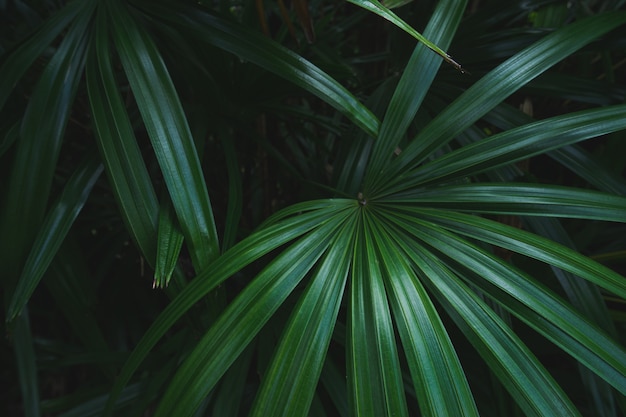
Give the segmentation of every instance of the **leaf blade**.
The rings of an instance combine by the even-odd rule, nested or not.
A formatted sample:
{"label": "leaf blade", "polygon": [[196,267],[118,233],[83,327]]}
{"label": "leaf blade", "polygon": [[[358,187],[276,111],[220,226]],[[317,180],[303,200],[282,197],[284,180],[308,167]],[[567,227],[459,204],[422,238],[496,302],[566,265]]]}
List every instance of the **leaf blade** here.
{"label": "leaf blade", "polygon": [[518,183],[472,183],[468,184],[442,186],[426,190],[417,189],[384,200],[389,202],[418,204],[423,207],[432,207],[446,210],[453,209],[460,212],[473,212],[498,214],[576,218],[626,223],[626,197],[614,195],[598,191],[578,189],[571,187]]}
{"label": "leaf blade", "polygon": [[[381,263],[386,271],[385,284],[390,294],[390,300],[415,388],[422,415],[451,416],[478,416],[478,412],[464,372],[446,329],[433,303],[421,282],[408,264],[403,252],[407,250],[407,245],[394,237],[400,231],[392,229],[384,222],[380,220],[377,244]],[[418,245],[412,245],[411,251]]]}
{"label": "leaf blade", "polygon": [[7,314],[7,321],[13,321],[25,306],[56,255],[68,232],[85,203],[96,181],[104,169],[94,154],[83,161],[68,181],[61,194],[48,212],[31,247],[16,288],[12,295]]}
{"label": "leaf blade", "polygon": [[106,417],[111,415],[113,404],[142,362],[157,343],[182,315],[198,301],[222,282],[242,268],[273,250],[305,234],[326,221],[335,213],[354,208],[354,202],[347,200],[319,200],[305,203],[286,208],[269,219],[259,230],[237,244],[220,256],[211,267],[211,271],[205,271],[192,280],[162,312],[145,333],[132,352],[121,370],[115,384],[111,390],[110,397],[103,413]]}
{"label": "leaf blade", "polygon": [[[425,45],[420,43],[415,48],[391,99],[381,124],[377,139],[374,144],[368,167],[368,174],[365,179],[366,184],[370,184],[375,176],[377,183],[385,180],[382,172],[407,130],[431,85],[441,64],[440,59],[429,51]],[[466,6],[467,1],[443,1],[437,3],[437,7],[433,13],[423,34],[434,42],[447,48],[451,43]]]}
{"label": "leaf blade", "polygon": [[428,183],[449,181],[478,174],[492,169],[564,147],[582,141],[626,129],[626,123],[623,116],[626,111],[626,105],[616,105],[559,116],[523,125],[462,147],[430,162],[405,175],[400,186],[405,189]]}
{"label": "leaf blade", "polygon": [[351,218],[337,233],[337,237],[331,243],[310,283],[293,311],[289,322],[270,366],[265,375],[264,381],[253,407],[252,416],[307,416],[314,395],[332,334],[339,310],[351,262],[348,254],[352,251],[354,222]]}
{"label": "leaf blade", "polygon": [[[588,321],[545,287],[515,268],[483,250],[434,224],[415,218],[402,217],[398,224],[407,226],[414,235],[454,262],[462,270],[471,270],[472,274],[466,276],[469,280],[491,295],[506,308],[586,366],[622,393],[626,391],[626,350]],[[531,234],[506,226],[499,231],[519,239],[502,247],[519,252],[572,272],[601,286],[608,284],[600,278],[618,279],[617,286],[623,295],[626,284],[624,278],[597,263],[597,271],[588,264],[596,264],[590,260],[584,262],[585,257],[552,242],[531,248],[526,244]],[[474,237],[487,242],[498,244],[496,240],[503,241],[507,239],[489,239],[484,231],[488,226],[483,219],[475,218],[480,227],[474,229]],[[467,225],[473,223],[470,216],[454,214],[459,220],[464,219],[465,223],[460,221],[456,226],[448,225],[454,232],[470,235]],[[448,217],[434,213],[421,212],[420,216],[430,221]],[[556,246],[560,255],[557,260],[549,259]],[[536,237],[533,242],[543,242],[543,238]],[[565,265],[566,259],[575,265]],[[420,228],[410,226],[411,222]]]}
{"label": "leaf blade", "polygon": [[238,56],[272,72],[317,96],[335,108],[370,136],[375,136],[379,127],[379,121],[357,98],[339,83],[319,68],[300,56],[262,36],[257,32],[242,25],[237,25],[219,17],[213,16],[200,9],[189,7],[181,7],[173,10],[152,5],[146,12],[173,23],[182,30],[189,31],[199,39]]}
{"label": "leaf blade", "polygon": [[[333,234],[345,219],[346,213],[340,212],[287,249],[266,267],[226,309],[204,336],[179,368],[163,397],[156,412],[157,417],[175,414],[181,416],[192,416],[199,405],[232,363],[239,355],[297,285],[318,261],[329,245]],[[293,259],[300,260],[294,263]]]}
{"label": "leaf blade", "polygon": [[601,35],[626,22],[626,12],[611,12],[590,17],[561,28],[510,58],[478,81],[436,117],[403,151],[397,160],[396,173],[409,167],[415,167],[433,151],[447,143],[515,91],[556,63],[568,56]]}
{"label": "leaf blade", "polygon": [[111,17],[113,38],[155,151],[184,235],[188,244],[194,265],[200,272],[219,254],[219,242],[207,189],[193,139],[177,93],[163,61],[153,41],[122,6],[117,2],[109,2]]}
{"label": "leaf blade", "polygon": [[365,207],[361,212],[362,229],[357,238],[354,250],[354,268],[350,291],[350,304],[348,327],[349,388],[352,393],[352,407],[354,415],[365,416],[408,415],[408,411],[403,386],[402,377],[389,307],[385,292],[380,265],[375,252],[375,232],[372,228],[370,215]]}

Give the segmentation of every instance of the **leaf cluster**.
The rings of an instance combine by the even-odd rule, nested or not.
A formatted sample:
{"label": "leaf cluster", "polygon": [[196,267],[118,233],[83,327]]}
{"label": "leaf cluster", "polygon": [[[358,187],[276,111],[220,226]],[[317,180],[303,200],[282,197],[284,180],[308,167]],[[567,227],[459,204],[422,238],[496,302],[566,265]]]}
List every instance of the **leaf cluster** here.
{"label": "leaf cluster", "polygon": [[115,0],[4,4],[9,30],[0,30],[0,194],[0,265],[6,327],[1,384],[17,381],[2,397],[7,415],[118,416],[300,416],[623,415],[626,409],[626,352],[624,341],[626,183],[624,176],[626,12],[621,1],[391,2],[351,0],[347,3],[294,0],[292,13],[282,3]]}

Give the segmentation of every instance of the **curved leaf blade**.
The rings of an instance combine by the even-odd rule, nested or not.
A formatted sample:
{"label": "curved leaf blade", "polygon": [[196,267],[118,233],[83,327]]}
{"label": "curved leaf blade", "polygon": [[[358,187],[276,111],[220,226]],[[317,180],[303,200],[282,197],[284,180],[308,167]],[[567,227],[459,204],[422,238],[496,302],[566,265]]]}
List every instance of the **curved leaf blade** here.
{"label": "curved leaf blade", "polygon": [[14,329],[14,346],[17,370],[21,394],[24,405],[24,413],[25,417],[38,417],[41,415],[38,377],[35,352],[33,344],[33,338],[30,326],[30,322],[27,310],[16,318]]}
{"label": "curved leaf blade", "polygon": [[307,416],[317,385],[342,300],[344,289],[349,272],[354,235],[354,219],[349,219],[343,227],[337,231],[336,237],[330,244],[326,253],[298,304],[294,309],[271,365],[264,376],[264,380],[251,414],[253,416]]}
{"label": "curved leaf blade", "polygon": [[140,149],[136,141],[133,129],[115,79],[111,57],[107,14],[99,12],[96,18],[94,43],[86,64],[86,83],[94,126],[96,140],[109,181],[123,220],[132,238],[138,246],[143,256],[151,266],[155,266],[156,254],[157,221],[159,206],[157,198]]}
{"label": "curved leaf blade", "polygon": [[[622,393],[626,393],[626,350],[574,310],[545,287],[510,265],[429,221],[434,220],[440,223],[448,216],[438,216],[442,212],[430,213],[425,209],[418,214],[428,222],[417,218],[396,218],[397,224],[406,228],[426,244],[434,248],[458,265],[457,269],[472,271],[466,278],[490,294],[506,308],[593,371]],[[517,244],[514,237],[532,234],[507,226],[508,233],[514,236],[506,247],[511,250],[523,253],[564,269],[584,278],[606,285],[605,276],[618,280],[622,295],[626,286],[624,278],[587,258],[550,241],[545,248],[536,246],[528,251],[527,239],[521,238]],[[472,216],[453,214],[459,221],[455,226],[449,222],[445,227],[496,245],[495,239],[489,239],[483,231],[486,226],[478,217],[476,224],[481,227],[472,227]],[[556,261],[547,259],[554,252],[557,248],[560,255]],[[566,259],[573,260],[573,266],[563,265]],[[599,271],[591,270],[590,264],[598,265]],[[537,242],[545,239],[536,237]]]}
{"label": "curved leaf blade", "polygon": [[354,266],[350,291],[348,331],[348,373],[349,389],[352,393],[352,407],[354,415],[365,416],[407,416],[408,412],[392,322],[381,271],[374,244],[376,238],[366,206],[361,212],[362,231],[357,235],[354,251]]}
{"label": "curved leaf blade", "polygon": [[177,265],[184,238],[182,233],[179,228],[171,202],[168,195],[165,195],[160,207],[159,214],[157,253],[156,263],[154,275],[153,288],[163,288],[167,286]]}
{"label": "curved leaf blade", "polygon": [[443,210],[419,209],[412,209],[411,211],[421,217],[455,232],[529,257],[567,271],[610,291],[622,298],[626,298],[626,280],[619,274],[599,263],[571,249],[543,237],[500,223],[475,216]]}
{"label": "curved leaf blade", "polygon": [[44,275],[70,229],[74,221],[82,209],[96,181],[102,172],[103,168],[96,156],[92,155],[81,164],[70,178],[59,197],[47,214],[32,245],[16,288],[11,299],[7,313],[7,321],[12,321],[22,310]]}
{"label": "curved leaf blade", "polygon": [[401,19],[393,12],[376,0],[347,0],[350,2],[371,12],[376,14],[392,23],[412,36],[457,69],[462,73],[466,72],[452,57],[434,43],[422,35]]}
{"label": "curved leaf blade", "polygon": [[418,189],[384,200],[389,202],[418,204],[422,207],[430,207],[442,209],[454,209],[455,211],[518,215],[576,218],[626,223],[626,197],[618,196],[598,191],[577,189],[571,187],[517,183],[478,183],[472,184],[451,185],[433,188],[426,190]]}
{"label": "curved leaf blade", "polygon": [[266,254],[322,225],[331,217],[344,210],[354,209],[355,204],[352,200],[321,200],[294,205],[274,215],[259,230],[237,244],[220,256],[212,265],[210,271],[204,271],[193,279],[169,305],[162,311],[131,353],[120,373],[111,393],[103,414],[107,417],[111,415],[113,404],[142,362],[157,343],[187,310],[222,282],[238,271]]}
{"label": "curved leaf blade", "polygon": [[407,168],[414,168],[433,151],[447,143],[514,92],[558,62],[581,48],[603,34],[626,22],[626,12],[610,12],[589,17],[559,29],[507,60],[478,81],[438,115],[427,127],[420,132],[398,157],[394,172],[400,172]]}
{"label": "curved leaf blade", "polygon": [[380,263],[383,267],[386,287],[389,293],[395,319],[400,335],[411,373],[422,415],[443,416],[479,416],[478,411],[463,370],[451,341],[438,313],[424,287],[407,262],[407,257],[403,256],[403,252],[411,249],[393,237],[399,231],[390,229],[384,222],[378,221],[376,225],[378,229],[376,244],[380,257]]}
{"label": "curved leaf blade", "polygon": [[449,314],[497,376],[526,415],[538,417],[550,415],[579,415],[578,411],[540,362],[495,312],[491,309],[438,259],[432,254],[417,245],[411,245],[416,251],[409,254],[423,272],[422,277]]}
{"label": "curved leaf blade", "polygon": [[3,232],[3,239],[0,243],[0,251],[4,254],[0,260],[1,267],[9,279],[17,279],[28,250],[27,246],[31,243],[45,215],[55,170],[72,104],[84,67],[89,36],[89,25],[95,2],[86,1],[41,76],[36,85],[23,118],[10,177],[7,183],[5,201],[0,214],[0,228]]}
{"label": "curved leaf blade", "polygon": [[602,166],[589,155],[589,154],[579,147],[573,146],[567,146],[550,152],[548,155],[566,167],[572,172],[584,179],[600,190],[607,192],[626,196],[626,182],[623,177],[613,175],[606,170],[606,166]]}
{"label": "curved leaf blade", "polygon": [[400,187],[407,189],[424,184],[449,181],[473,175],[556,149],[595,137],[626,129],[626,121],[624,117],[626,105],[617,105],[559,116],[517,127],[462,147],[430,162],[405,175]]}
{"label": "curved leaf blade", "polygon": [[[420,43],[415,48],[393,95],[381,124],[379,133],[370,157],[367,176],[364,182],[370,184],[375,178],[377,182],[385,181],[383,173],[386,165],[393,155],[395,150],[402,139],[429,89],[441,64],[439,57],[427,50],[426,46]],[[465,9],[467,1],[439,1],[424,32],[425,36],[434,42],[446,48],[450,45]]]}
{"label": "curved leaf blade", "polygon": [[36,33],[27,40],[15,51],[5,58],[3,65],[0,68],[0,109],[3,108],[13,88],[28,69],[35,61],[56,38],[77,16],[85,5],[89,8],[89,2],[70,2],[46,21],[39,29]]}
{"label": "curved leaf blade", "polygon": [[346,213],[340,212],[292,245],[266,267],[240,294],[228,307],[204,336],[179,368],[163,397],[154,416],[192,416],[197,408],[233,362],[251,341],[263,326],[324,254],[331,242],[333,236],[346,218]]}
{"label": "curved leaf blade", "polygon": [[219,254],[219,243],[210,201],[206,185],[193,139],[184,112],[173,84],[166,67],[152,39],[117,1],[108,2],[112,25],[111,31],[124,68],[152,143],[183,232],[185,236],[195,268],[200,272]]}
{"label": "curved leaf blade", "polygon": [[379,120],[346,89],[334,79],[307,60],[250,29],[209,14],[202,10],[190,7],[178,7],[174,10],[164,8],[151,4],[150,9],[145,12],[157,15],[161,19],[170,21],[184,31],[190,31],[199,39],[238,56],[278,75],[320,98],[335,108],[371,136],[376,136],[379,126]]}

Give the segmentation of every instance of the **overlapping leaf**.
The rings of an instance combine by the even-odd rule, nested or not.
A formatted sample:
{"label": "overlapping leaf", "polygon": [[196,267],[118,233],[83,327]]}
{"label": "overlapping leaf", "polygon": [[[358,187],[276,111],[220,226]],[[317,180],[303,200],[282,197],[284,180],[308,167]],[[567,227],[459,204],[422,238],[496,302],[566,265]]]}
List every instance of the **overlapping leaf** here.
{"label": "overlapping leaf", "polygon": [[[160,315],[143,337],[128,359],[112,391],[110,400],[104,414],[108,416],[116,398],[153,347],[178,319],[199,300],[227,278],[269,252],[301,236],[322,225],[332,216],[337,216],[343,211],[352,209],[356,203],[348,200],[338,200],[334,201],[314,201],[290,207],[270,218],[261,229],[227,251],[211,265],[211,269],[197,276]],[[199,404],[195,402],[186,409],[190,412]],[[179,378],[188,378],[193,375],[183,372]],[[173,399],[167,407],[174,407],[177,400]],[[242,350],[245,346],[230,346]],[[199,389],[206,394],[206,386]],[[183,389],[181,385],[176,384],[177,389]],[[225,372],[226,368],[216,372]],[[169,398],[175,398],[171,393]],[[295,214],[300,216],[291,217]]]}
{"label": "overlapping leaf", "polygon": [[[238,405],[224,400],[230,385],[244,383],[256,340],[269,351],[263,330],[275,315],[289,314],[278,347],[259,360],[264,370],[251,414],[302,416],[323,412],[326,405],[317,391],[319,378],[341,413],[362,416],[411,415],[414,400],[424,415],[477,415],[479,409],[450,334],[456,331],[442,315],[447,313],[526,415],[577,415],[577,409],[535,356],[492,306],[501,307],[583,364],[622,394],[626,394],[626,350],[534,277],[485,250],[490,244],[539,261],[626,298],[625,277],[553,240],[567,241],[550,221],[533,226],[552,240],[479,216],[497,214],[574,218],[626,223],[626,199],[607,192],[623,193],[623,184],[611,175],[594,174],[588,165],[580,174],[604,192],[513,182],[513,162],[546,152],[574,170],[590,161],[589,156],[565,145],[625,129],[623,104],[535,122],[503,116],[498,120],[509,130],[486,138],[473,124],[549,67],[626,21],[624,12],[605,13],[565,26],[509,59],[475,84],[436,116],[396,158],[392,156],[432,86],[441,58],[418,45],[381,123],[340,83],[303,58],[248,29],[191,4],[175,7],[166,2],[125,4],[116,0],[98,5],[93,38],[88,35],[96,2],[74,2],[48,24],[0,72],[8,74],[0,86],[11,86],[64,28],[69,28],[34,93],[22,129],[3,224],[23,206],[28,209],[8,233],[14,237],[25,219],[43,219],[47,193],[72,99],[87,58],[87,88],[100,152],[124,221],[148,263],[163,266],[165,277],[175,265],[178,252],[156,252],[158,203],[126,107],[121,98],[114,60],[119,57],[155,151],[173,204],[199,274],[163,310],[129,356],[109,396],[104,414],[110,415],[129,381],[157,344],[194,307],[210,310],[197,302],[234,275],[246,276],[244,287],[187,352],[181,352],[182,364],[174,371],[178,357],[154,372],[131,411],[138,413],[168,385],[155,411],[158,416],[190,416],[203,407],[231,413]],[[364,195],[357,200],[319,200],[293,205],[270,217],[257,231],[236,244],[242,198],[239,160],[230,134],[222,134],[230,178],[228,212],[221,255],[203,173],[183,108],[157,45],[156,37],[174,33],[181,40],[211,44],[275,73],[332,105],[363,131],[376,140],[345,148],[349,159],[340,175],[342,188],[360,188],[367,160]],[[398,25],[449,60],[429,39],[446,48],[451,44],[466,2],[440,1],[423,37],[378,2],[353,0]],[[26,315],[21,317],[16,338],[23,391],[33,404],[27,412],[37,415],[36,361]],[[345,369],[326,353],[334,339],[345,352]],[[52,141],[39,150],[37,127],[52,131]],[[72,411],[93,413],[106,399],[101,397]],[[506,179],[507,183],[473,183],[474,176]],[[21,307],[37,280],[29,280],[27,290],[16,295]],[[248,276],[247,267],[256,262],[265,265],[256,276]],[[28,265],[39,278],[47,262]],[[21,184],[28,184],[24,204],[16,196]],[[25,172],[31,155],[35,155],[36,173]],[[222,380],[218,401],[211,405],[211,394]],[[460,148],[453,151],[447,145],[461,135]],[[6,101],[10,89],[1,89],[0,102]],[[53,235],[61,241],[68,226]],[[598,296],[577,299],[602,303]],[[240,384],[234,397],[240,399],[244,388]],[[176,223],[166,219],[161,231]],[[92,182],[84,180],[85,193]]]}
{"label": "overlapping leaf", "polygon": [[[227,308],[217,321],[203,337],[179,369],[163,398],[156,413],[157,416],[168,416],[174,414],[181,416],[191,416],[209,392],[272,315],[310,271],[328,249],[334,235],[339,231],[349,213],[355,209],[352,202],[352,210],[341,210],[334,213],[329,210],[324,210],[326,215],[331,215],[321,225],[305,235],[293,244],[266,267]],[[298,405],[298,395],[284,397],[283,404],[292,406],[305,412],[308,406],[302,407],[310,400],[310,395],[303,398],[305,404]],[[321,267],[323,272],[327,268],[337,266],[337,262],[343,262],[335,255],[325,260],[331,264]],[[216,266],[212,267],[214,277],[226,278]],[[250,245],[251,240],[234,247],[232,251]],[[199,276],[194,282],[200,281]]]}
{"label": "overlapping leaf", "polygon": [[86,159],[69,180],[64,190],[47,215],[33,244],[9,306],[7,316],[8,321],[13,320],[22,310],[42,278],[60,247],[78,214],[81,210],[94,184],[102,172],[102,166],[96,157],[92,154],[91,158]]}
{"label": "overlapping leaf", "polygon": [[408,167],[415,167],[434,151],[454,139],[454,137],[470,126],[494,107],[528,82],[561,60],[584,46],[597,37],[626,22],[626,13],[614,12],[593,16],[566,26],[552,33],[504,62],[474,84],[434,119],[425,129],[420,132],[398,158],[393,169],[388,170],[385,176],[369,186],[374,192],[382,181],[393,183],[397,175]]}
{"label": "overlapping leaf", "polygon": [[379,120],[345,88],[330,76],[302,57],[260,35],[256,32],[245,27],[237,25],[198,9],[180,7],[174,10],[157,6],[151,3],[148,12],[157,14],[159,18],[173,23],[182,30],[191,31],[195,37],[237,55],[266,69],[275,73],[283,78],[316,95],[339,110],[369,135],[375,136],[379,127]]}
{"label": "overlapping leaf", "polygon": [[166,67],[153,41],[144,30],[118,1],[109,2],[112,26],[111,32],[140,111],[150,137],[183,232],[188,243],[192,260],[197,270],[202,271],[219,252],[219,244],[210,201],[194,143],[181,104]]}
{"label": "overlapping leaf", "polygon": [[121,215],[131,235],[149,264],[154,265],[156,261],[156,239],[158,204],[157,197],[140,150],[116,81],[111,60],[111,47],[107,28],[108,22],[106,14],[98,13],[95,25],[95,40],[86,67],[86,79],[97,142],[113,192],[120,208]]}

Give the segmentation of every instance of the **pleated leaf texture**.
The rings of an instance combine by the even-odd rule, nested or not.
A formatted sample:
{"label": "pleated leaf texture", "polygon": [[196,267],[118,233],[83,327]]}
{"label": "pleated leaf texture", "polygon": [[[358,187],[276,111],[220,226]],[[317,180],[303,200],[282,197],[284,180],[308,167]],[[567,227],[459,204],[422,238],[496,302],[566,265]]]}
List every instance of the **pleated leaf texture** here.
{"label": "pleated leaf texture", "polygon": [[[5,34],[0,73],[2,148],[1,268],[11,373],[19,382],[5,398],[27,416],[372,416],[622,416],[626,391],[626,351],[622,334],[626,279],[620,272],[626,253],[626,183],[618,167],[605,165],[590,149],[600,141],[621,150],[626,130],[626,86],[619,83],[626,11],[583,12],[552,2],[487,2],[473,11],[466,1],[403,2],[392,11],[379,1],[297,2],[309,10],[316,37],[290,26],[295,15],[280,2],[222,3],[126,0],[82,0],[38,10],[16,9],[10,12],[18,41]],[[385,53],[370,55],[341,47],[369,31],[369,24],[390,35]],[[538,115],[510,104],[522,97],[547,97],[561,107]],[[258,30],[257,12],[278,18],[269,38]],[[352,70],[373,61],[396,68],[373,76]],[[60,396],[51,394],[45,381],[50,370],[67,386]],[[90,378],[75,385],[77,363]],[[586,65],[588,77],[567,65]],[[533,160],[552,168],[544,173]]]}

